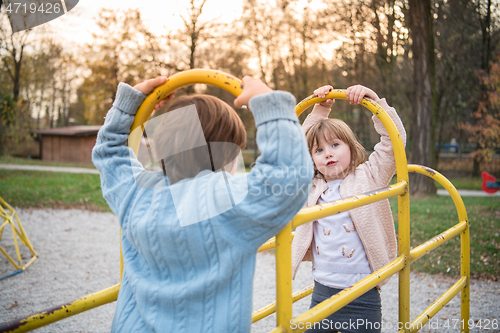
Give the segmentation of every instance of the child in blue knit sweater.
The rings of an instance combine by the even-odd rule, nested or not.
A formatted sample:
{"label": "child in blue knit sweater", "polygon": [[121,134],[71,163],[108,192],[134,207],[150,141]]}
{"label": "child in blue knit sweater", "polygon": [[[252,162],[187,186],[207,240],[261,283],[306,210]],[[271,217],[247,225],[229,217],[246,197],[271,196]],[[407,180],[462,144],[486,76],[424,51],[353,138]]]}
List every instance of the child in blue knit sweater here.
{"label": "child in blue knit sweater", "polygon": [[[93,152],[93,161],[100,173],[103,194],[113,212],[119,217],[124,265],[123,275],[111,332],[249,332],[251,323],[252,288],[257,248],[281,230],[306,202],[313,176],[313,167],[304,136],[294,111],[295,99],[290,93],[272,90],[259,80],[248,77],[243,78],[243,93],[233,102],[237,108],[247,104],[254,116],[257,133],[257,142],[261,154],[251,172],[245,175],[233,175],[231,168],[222,169],[212,164],[189,178],[182,175],[175,179],[169,179],[169,174],[177,177],[174,169],[182,168],[181,159],[163,163],[163,171],[149,173],[156,175],[148,180],[148,186],[141,186],[138,175],[145,174],[144,169],[126,143],[135,114],[146,96],[167,80],[163,77],[146,81],[133,87],[120,82],[115,100],[99,133]],[[195,104],[207,147],[213,150],[218,140],[244,147],[244,129],[234,110],[221,100],[207,96],[194,95],[181,98],[177,105],[184,108]],[[209,216],[204,220],[181,224],[193,217]],[[234,158],[234,154],[222,158],[222,165]],[[159,110],[172,96],[156,105]],[[176,200],[184,204],[178,207]]]}

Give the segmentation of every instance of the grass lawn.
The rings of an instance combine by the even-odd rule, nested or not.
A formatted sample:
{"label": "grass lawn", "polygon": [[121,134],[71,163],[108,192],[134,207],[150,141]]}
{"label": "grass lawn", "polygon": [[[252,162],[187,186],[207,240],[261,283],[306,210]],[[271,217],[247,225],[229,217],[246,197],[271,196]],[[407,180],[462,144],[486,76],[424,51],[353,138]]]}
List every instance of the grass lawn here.
{"label": "grass lawn", "polygon": [[[5,170],[0,170],[0,195],[12,206],[21,208],[34,207],[74,208],[87,209],[98,211],[110,211],[102,195],[100,185],[99,175],[91,174],[56,173],[52,172]],[[483,277],[495,279],[500,271],[500,197],[463,197],[470,223],[471,237],[471,272],[474,277]],[[451,198],[446,196],[432,196],[425,198],[411,198],[411,229],[412,247],[417,246],[449,228],[458,222],[458,217]],[[413,270],[434,274],[441,273],[454,276],[459,274],[460,264],[460,241],[458,236],[411,264]],[[458,189],[464,186],[474,186],[481,180],[465,178],[451,180]],[[397,228],[397,198],[390,199]],[[4,163],[1,158],[0,163]]]}
{"label": "grass lawn", "polygon": [[[500,197],[464,197],[463,200],[466,207],[470,225],[471,245],[471,276],[476,277],[482,277],[496,280],[500,269]],[[458,216],[451,197],[434,195],[426,198],[411,199],[410,204],[411,243],[412,249],[458,223]],[[458,276],[460,271],[460,238],[457,236],[421,258],[412,264],[412,269],[419,271],[433,274],[444,273],[448,275]],[[390,199],[395,221],[397,222],[397,198]]]}
{"label": "grass lawn", "polygon": [[34,171],[12,170],[0,170],[0,196],[13,207],[49,207],[90,209],[96,211],[110,211],[107,204],[102,196],[99,175],[93,174],[80,174],[57,172]]}
{"label": "grass lawn", "polygon": [[7,156],[0,156],[0,164],[8,164],[31,165],[49,166],[68,167],[75,167],[88,168],[95,169],[95,166],[91,163],[73,163],[63,162],[47,161],[43,161],[39,159],[30,159],[22,158]]}
{"label": "grass lawn", "polygon": [[[456,189],[476,190],[481,191],[482,179],[481,177],[465,177],[461,178],[453,178],[449,179]],[[435,184],[436,188],[440,189],[444,188],[437,182],[435,182]]]}

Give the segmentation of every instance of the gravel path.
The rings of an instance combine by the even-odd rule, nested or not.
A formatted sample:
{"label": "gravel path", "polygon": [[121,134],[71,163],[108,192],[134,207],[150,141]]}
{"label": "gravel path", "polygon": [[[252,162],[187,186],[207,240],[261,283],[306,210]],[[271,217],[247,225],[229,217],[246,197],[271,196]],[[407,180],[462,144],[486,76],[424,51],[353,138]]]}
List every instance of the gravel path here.
{"label": "gravel path", "polygon": [[[24,273],[0,281],[0,322],[7,321],[76,299],[87,294],[102,290],[119,282],[119,228],[116,216],[110,213],[97,213],[78,210],[24,209],[17,212],[39,257]],[[40,329],[36,332],[109,332],[115,305],[112,303],[66,319]],[[500,320],[500,282],[486,281],[473,281],[471,288],[471,318],[475,320]],[[411,317],[413,318],[426,308],[436,298],[454,283],[451,278],[421,274],[412,274],[411,299]],[[274,301],[275,289],[274,254],[263,253],[258,255],[256,272],[254,280],[254,311]],[[396,332],[397,312],[397,278],[393,277],[390,282],[382,290],[384,332]],[[433,319],[434,324],[440,324],[439,329],[431,329],[428,324],[419,332],[457,332],[459,331],[442,327],[448,322],[453,329],[453,319],[458,319],[460,315],[460,300],[458,296]],[[304,263],[299,271],[297,278],[293,285],[293,292],[312,284],[310,263]],[[252,333],[266,332],[272,329],[276,323],[274,315],[252,325]],[[0,277],[14,271],[14,267],[0,253]],[[298,315],[309,308],[310,296],[294,304],[294,314]],[[8,249],[9,253],[13,254],[12,237],[8,227],[2,238],[2,246]],[[487,332],[500,332],[500,329],[492,329]],[[485,330],[473,329],[472,332],[481,332]],[[28,256],[28,251],[24,250],[24,256]],[[389,330],[391,324],[394,328]]]}

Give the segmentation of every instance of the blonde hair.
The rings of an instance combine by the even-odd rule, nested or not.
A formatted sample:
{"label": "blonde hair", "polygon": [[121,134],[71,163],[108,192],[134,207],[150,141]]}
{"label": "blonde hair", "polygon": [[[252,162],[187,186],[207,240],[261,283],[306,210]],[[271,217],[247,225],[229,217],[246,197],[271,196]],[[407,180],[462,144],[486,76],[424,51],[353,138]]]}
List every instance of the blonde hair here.
{"label": "blonde hair", "polygon": [[[176,99],[170,107],[170,111],[194,104],[199,118],[207,146],[199,147],[181,152],[171,157],[162,160],[164,173],[168,175],[170,183],[175,183],[183,179],[194,177],[200,172],[206,169],[216,171],[233,163],[240,152],[246,145],[246,131],[243,122],[234,109],[230,107],[227,103],[214,96],[198,94],[182,96]],[[158,134],[157,142],[160,146],[172,141],[168,141],[168,136],[160,131]],[[210,160],[205,160],[206,152],[207,147],[209,151]],[[168,121],[166,117],[163,121]],[[182,145],[182,141],[177,144]],[[219,144],[221,143],[231,143],[229,144]],[[215,158],[211,155],[215,154]],[[160,122],[160,129],[162,125]]]}
{"label": "blonde hair", "polygon": [[[351,163],[347,171],[348,174],[353,171],[361,164],[367,161],[367,155],[365,150],[350,127],[343,121],[338,119],[325,119],[318,122],[309,128],[306,133],[306,138],[310,153],[312,156],[314,146],[318,145],[318,140],[321,136],[328,142],[329,142],[336,138],[344,142],[349,146],[351,155]],[[318,170],[317,175],[323,176]]]}

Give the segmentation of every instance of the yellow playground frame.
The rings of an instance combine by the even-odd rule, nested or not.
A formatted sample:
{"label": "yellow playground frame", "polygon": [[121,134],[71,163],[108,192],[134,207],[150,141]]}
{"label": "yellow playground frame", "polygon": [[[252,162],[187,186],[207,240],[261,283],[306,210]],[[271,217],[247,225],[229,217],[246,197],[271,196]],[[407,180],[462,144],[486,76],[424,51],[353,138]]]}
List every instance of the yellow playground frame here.
{"label": "yellow playground frame", "polygon": [[[17,274],[23,271],[37,259],[36,253],[24,229],[14,208],[7,203],[1,196],[0,199],[0,219],[3,219],[2,223],[0,226],[0,242],[4,231],[7,226],[11,226],[14,246],[16,253],[16,259],[10,256],[7,252],[7,250],[0,246],[0,251],[17,270],[13,273],[3,277],[1,279]],[[31,257],[26,264],[23,264],[19,243],[17,237],[21,242],[21,244],[26,246],[31,253]]]}
{"label": "yellow playground frame", "polygon": [[[470,245],[469,224],[465,207],[459,193],[448,180],[436,171],[424,166],[408,165],[403,142],[392,120],[380,106],[372,100],[365,98],[361,103],[381,120],[388,132],[394,148],[398,182],[385,188],[324,204],[302,209],[280,233],[259,248],[259,252],[276,248],[276,302],[269,305],[253,313],[253,323],[276,312],[277,316],[277,326],[272,332],[295,333],[305,331],[307,326],[320,321],[379,284],[383,280],[399,272],[399,315],[398,332],[417,332],[452,299],[461,291],[461,332],[469,332],[470,302]],[[293,236],[292,229],[302,224],[395,196],[398,196],[398,257],[392,262],[350,287],[313,308],[293,318],[292,304],[312,293],[312,286],[292,294],[291,244]],[[460,234],[461,241],[461,275],[457,282],[411,322],[410,316],[410,264],[450,239]],[[423,174],[437,181],[449,192],[458,212],[458,223],[454,226],[415,248],[410,249],[410,241],[409,172]],[[242,92],[241,80],[222,71],[194,69],[173,75],[161,86],[155,89],[145,100],[139,109],[131,129],[128,145],[137,153],[144,124],[151,114],[157,101],[164,98],[177,89],[187,85],[199,83],[215,85],[237,96]],[[116,301],[120,285],[118,284],[102,291],[24,318],[0,324],[0,332],[26,332],[101,305]],[[298,115],[315,103],[331,98],[336,99],[346,99],[345,90],[333,90],[324,98],[319,98],[313,95],[298,103],[295,110]]]}

